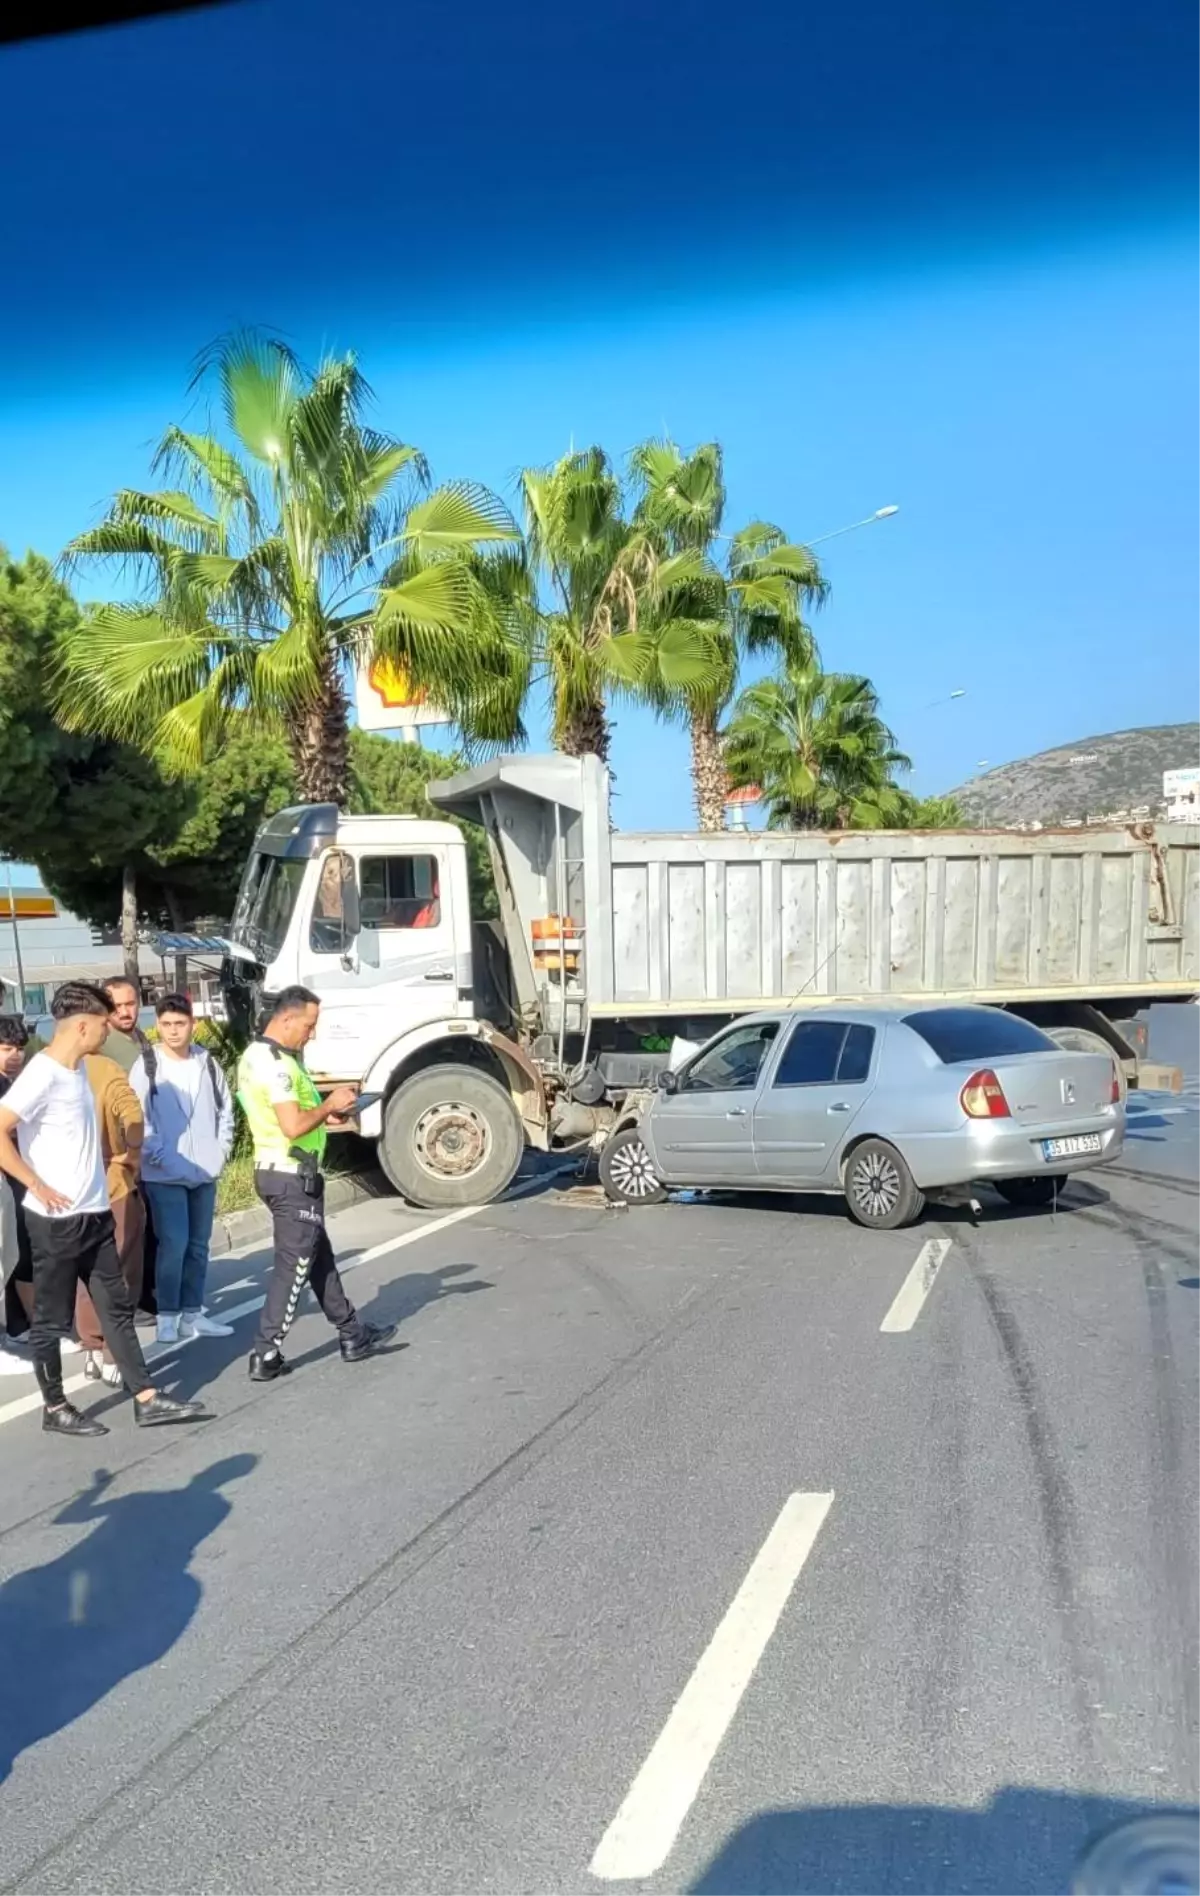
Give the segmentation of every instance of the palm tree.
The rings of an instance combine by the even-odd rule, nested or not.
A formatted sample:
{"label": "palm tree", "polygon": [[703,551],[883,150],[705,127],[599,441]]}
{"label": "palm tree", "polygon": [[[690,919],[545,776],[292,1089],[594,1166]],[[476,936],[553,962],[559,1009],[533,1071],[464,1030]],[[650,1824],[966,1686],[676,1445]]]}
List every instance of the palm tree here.
{"label": "palm tree", "polygon": [[234,719],[283,730],[303,797],[344,803],[350,790],[346,672],[353,661],[377,655],[400,665],[415,683],[446,687],[445,707],[468,720],[498,662],[518,674],[509,652],[523,560],[519,528],[496,497],[471,483],[454,483],[428,493],[428,469],[419,450],[364,424],[368,389],[353,356],[325,359],[311,376],[282,342],[245,332],[218,342],[203,357],[196,377],[215,381],[227,438],[170,428],[154,461],[176,484],[158,491],[119,491],[104,522],[71,542],[68,561],[116,560],[141,582],[137,604],[100,607],[64,645],[58,707],[67,725],[137,741],[172,771],[192,771],[215,750]]}
{"label": "palm tree", "polygon": [[726,505],[722,452],[718,442],[703,444],[686,456],[671,440],[651,440],[634,449],[630,466],[640,494],[634,520],[672,557],[692,557],[670,599],[675,619],[689,620],[708,642],[714,658],[702,680],[680,691],[660,676],[650,694],[664,715],[685,714],[689,726],[694,800],[701,831],[723,830],[728,780],[719,723],[734,694],[742,658],[767,651],[812,656],[812,638],[802,618],[803,607],[822,604],[828,590],[815,557],[804,547],[788,542],[781,528],[757,522],[731,537],[722,571],[716,556]]}
{"label": "palm tree", "polygon": [[749,686],[738,697],[725,739],[725,756],[734,786],[761,788],[771,829],[835,829],[884,827],[902,822],[906,793],[893,782],[894,773],[910,767],[878,713],[878,700],[870,681],[860,676],[823,672],[815,660],[796,655],[786,659],[778,674]]}

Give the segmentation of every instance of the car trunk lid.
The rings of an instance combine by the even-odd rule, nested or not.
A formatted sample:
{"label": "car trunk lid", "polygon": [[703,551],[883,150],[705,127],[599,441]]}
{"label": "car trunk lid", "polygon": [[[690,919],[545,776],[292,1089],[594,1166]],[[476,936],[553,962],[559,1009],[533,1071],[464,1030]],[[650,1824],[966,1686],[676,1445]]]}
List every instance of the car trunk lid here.
{"label": "car trunk lid", "polygon": [[[1078,1119],[1091,1119],[1111,1104],[1114,1062],[1108,1055],[1097,1053],[1072,1053],[1057,1051],[1042,1053],[1026,1053],[989,1060],[986,1065],[1000,1083],[1013,1120],[1018,1123],[1041,1124],[1062,1124]],[[955,1067],[964,1083],[982,1063],[972,1062]]]}

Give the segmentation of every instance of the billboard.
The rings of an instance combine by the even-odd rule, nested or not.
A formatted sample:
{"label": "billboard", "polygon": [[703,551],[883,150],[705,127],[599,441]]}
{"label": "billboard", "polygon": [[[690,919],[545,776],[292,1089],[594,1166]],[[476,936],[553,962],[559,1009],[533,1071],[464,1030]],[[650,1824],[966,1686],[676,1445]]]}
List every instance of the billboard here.
{"label": "billboard", "polygon": [[361,729],[373,732],[399,731],[411,736],[420,728],[451,723],[452,719],[448,713],[430,702],[425,692],[413,686],[403,667],[388,659],[374,658],[357,667],[355,693],[357,718]]}
{"label": "billboard", "polygon": [[1190,766],[1163,772],[1163,793],[1167,808],[1167,818],[1172,821],[1200,822],[1200,766]]}

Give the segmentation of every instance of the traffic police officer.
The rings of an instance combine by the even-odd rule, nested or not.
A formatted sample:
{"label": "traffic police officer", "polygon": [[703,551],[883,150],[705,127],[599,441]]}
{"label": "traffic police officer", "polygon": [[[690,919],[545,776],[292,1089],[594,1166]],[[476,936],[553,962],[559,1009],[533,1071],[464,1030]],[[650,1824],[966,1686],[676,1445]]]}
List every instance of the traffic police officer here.
{"label": "traffic police officer", "polygon": [[290,1370],[280,1346],[294,1319],[305,1281],[310,1281],[325,1316],[339,1331],[341,1355],[346,1363],[364,1359],[393,1337],[397,1326],[364,1323],[345,1294],[324,1222],[324,1182],[320,1169],[327,1138],[326,1124],[352,1111],[357,1094],[352,1086],[339,1086],[323,1099],[302,1062],[302,1051],[315,1032],[320,1004],[318,996],[297,985],[274,996],[265,1030],[246,1050],[238,1066],[238,1096],[254,1139],[255,1189],[272,1214],[275,1255],[264,1306],[248,1369],[252,1381],[270,1381]]}

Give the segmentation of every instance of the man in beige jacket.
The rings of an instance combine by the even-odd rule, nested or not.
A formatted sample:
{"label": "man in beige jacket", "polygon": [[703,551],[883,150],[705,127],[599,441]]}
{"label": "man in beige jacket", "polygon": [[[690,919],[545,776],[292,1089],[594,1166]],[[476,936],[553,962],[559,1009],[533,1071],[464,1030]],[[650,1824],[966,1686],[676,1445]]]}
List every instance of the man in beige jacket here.
{"label": "man in beige jacket", "polygon": [[[121,1064],[104,1053],[86,1057],[84,1066],[95,1100],[121,1273],[136,1308],[141,1289],[145,1227],[145,1206],[137,1188],[144,1131],[142,1107]],[[95,1307],[82,1281],[76,1288],[75,1324],[79,1342],[85,1353],[84,1376],[118,1386],[121,1376],[104,1341]]]}

